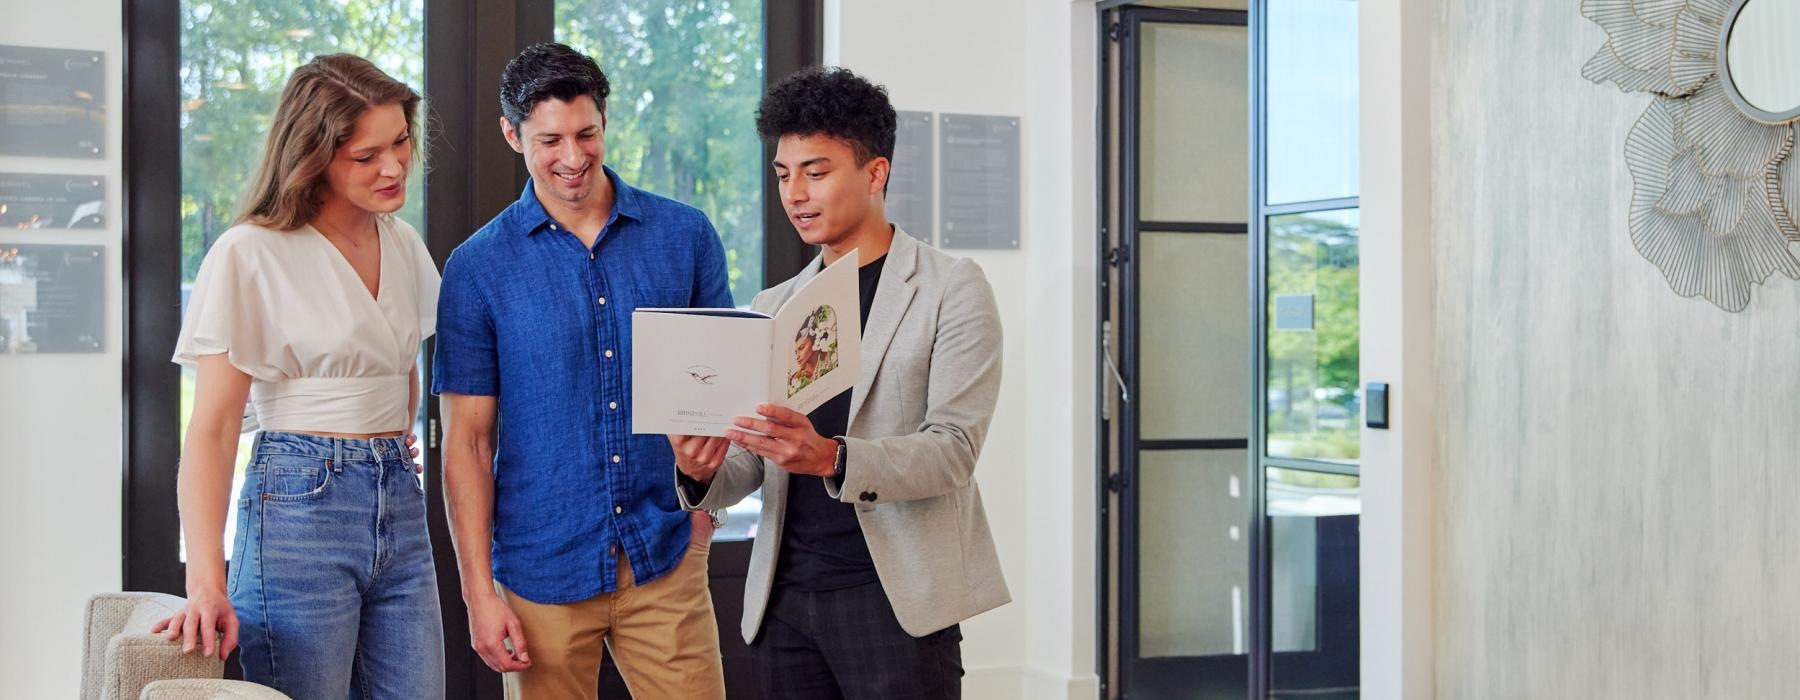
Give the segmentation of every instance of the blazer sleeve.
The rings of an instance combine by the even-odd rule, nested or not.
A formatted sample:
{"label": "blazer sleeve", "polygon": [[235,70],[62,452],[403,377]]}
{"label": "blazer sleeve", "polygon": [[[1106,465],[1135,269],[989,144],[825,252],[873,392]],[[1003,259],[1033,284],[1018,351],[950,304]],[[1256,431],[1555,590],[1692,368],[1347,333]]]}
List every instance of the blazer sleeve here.
{"label": "blazer sleeve", "polygon": [[[998,397],[1001,382],[1002,328],[992,288],[976,263],[963,258],[951,267],[930,353],[925,419],[916,433],[870,440],[845,436],[846,466],[842,483],[826,478],[826,490],[832,498],[849,503],[899,502],[930,498],[952,493],[970,482]],[[891,348],[889,352],[908,352],[913,348]]]}
{"label": "blazer sleeve", "polygon": [[676,469],[676,490],[679,501],[685,510],[720,510],[738,503],[761,487],[764,477],[764,466],[761,458],[734,445],[729,448],[725,461],[709,484],[704,484],[687,476]]}

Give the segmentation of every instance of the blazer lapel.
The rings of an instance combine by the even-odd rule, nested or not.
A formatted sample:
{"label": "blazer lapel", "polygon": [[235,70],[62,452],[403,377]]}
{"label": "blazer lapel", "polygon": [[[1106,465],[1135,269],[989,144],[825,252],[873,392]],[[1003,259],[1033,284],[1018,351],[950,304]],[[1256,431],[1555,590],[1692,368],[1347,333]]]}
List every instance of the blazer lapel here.
{"label": "blazer lapel", "polygon": [[859,379],[853,391],[848,426],[854,425],[897,329],[916,291],[909,281],[916,269],[918,243],[895,225],[893,240],[888,253],[867,322],[862,330],[862,365]]}

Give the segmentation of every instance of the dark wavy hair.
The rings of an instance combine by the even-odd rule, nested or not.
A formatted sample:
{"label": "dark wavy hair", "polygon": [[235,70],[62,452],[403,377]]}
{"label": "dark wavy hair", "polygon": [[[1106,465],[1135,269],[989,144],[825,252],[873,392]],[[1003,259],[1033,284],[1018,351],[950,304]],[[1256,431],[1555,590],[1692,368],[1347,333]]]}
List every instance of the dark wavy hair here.
{"label": "dark wavy hair", "polygon": [[755,121],[759,134],[765,139],[776,140],[789,135],[805,136],[824,135],[844,140],[850,144],[860,166],[877,156],[893,161],[898,118],[885,89],[843,68],[808,68],[783,79],[762,98]]}
{"label": "dark wavy hair", "polygon": [[503,115],[516,130],[528,118],[537,104],[547,99],[570,101],[586,94],[592,97],[601,113],[605,115],[610,86],[608,79],[593,59],[561,43],[546,42],[531,45],[509,62],[503,71],[500,86],[500,104]]}

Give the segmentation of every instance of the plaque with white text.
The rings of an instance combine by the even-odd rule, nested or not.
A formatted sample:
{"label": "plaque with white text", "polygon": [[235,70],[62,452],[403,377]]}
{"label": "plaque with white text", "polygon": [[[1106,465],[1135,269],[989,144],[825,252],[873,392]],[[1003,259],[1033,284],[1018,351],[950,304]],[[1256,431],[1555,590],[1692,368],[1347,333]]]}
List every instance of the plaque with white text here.
{"label": "plaque with white text", "polygon": [[106,227],[105,204],[105,179],[100,176],[83,176],[0,172],[0,229],[102,229]]}
{"label": "plaque with white text", "polygon": [[0,354],[55,353],[83,353],[102,352],[104,348],[104,245],[44,245],[0,243]]}
{"label": "plaque with white text", "polygon": [[104,56],[103,52],[0,45],[0,155],[99,159],[105,157],[106,101],[104,75]]}
{"label": "plaque with white text", "polygon": [[940,214],[939,245],[944,248],[983,249],[1016,249],[1020,248],[1021,208],[1021,154],[1020,121],[1017,117],[945,114],[939,118],[939,160]]}
{"label": "plaque with white text", "polygon": [[885,200],[888,219],[916,239],[931,245],[934,235],[934,203],[933,114],[929,112],[898,111],[895,149]]}

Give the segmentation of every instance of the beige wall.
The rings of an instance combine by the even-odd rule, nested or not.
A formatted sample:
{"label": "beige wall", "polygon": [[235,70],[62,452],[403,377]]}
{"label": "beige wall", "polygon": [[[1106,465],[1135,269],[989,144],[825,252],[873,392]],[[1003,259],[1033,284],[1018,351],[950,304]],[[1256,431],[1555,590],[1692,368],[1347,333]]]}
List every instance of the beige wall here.
{"label": "beige wall", "polygon": [[1776,276],[1739,315],[1672,294],[1658,271],[1632,248],[1626,226],[1631,181],[1622,157],[1626,132],[1652,99],[1582,80],[1580,66],[1606,39],[1601,29],[1581,17],[1577,0],[1448,0],[1439,7],[1432,101],[1432,204],[1437,276],[1440,466],[1437,477],[1436,689],[1443,698],[1791,698],[1800,686],[1800,595],[1800,518],[1793,507],[1800,490],[1800,332],[1800,284]]}

